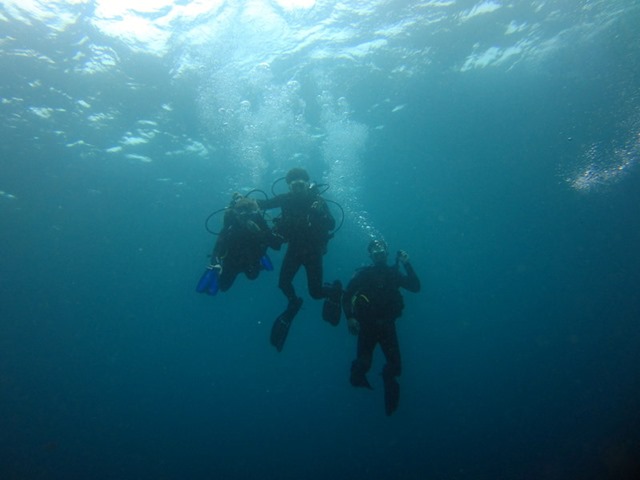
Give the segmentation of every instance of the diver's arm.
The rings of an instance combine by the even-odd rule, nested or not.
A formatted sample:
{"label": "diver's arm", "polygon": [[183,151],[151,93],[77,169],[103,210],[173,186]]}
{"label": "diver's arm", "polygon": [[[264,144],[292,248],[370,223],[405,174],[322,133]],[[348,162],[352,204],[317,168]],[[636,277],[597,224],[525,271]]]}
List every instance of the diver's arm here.
{"label": "diver's arm", "polygon": [[220,234],[215,244],[211,254],[210,263],[212,265],[217,265],[221,263],[222,259],[226,253],[228,240],[227,239],[227,232],[223,231]]}
{"label": "diver's arm", "polygon": [[230,232],[237,221],[236,213],[231,209],[227,209],[224,214],[222,230],[220,232],[214,246],[211,256],[211,265],[221,262],[221,259],[225,256],[228,249]]}
{"label": "diver's arm", "polygon": [[356,271],[356,273],[347,286],[347,287],[342,296],[342,307],[346,317],[348,330],[351,335],[358,335],[360,331],[360,323],[355,317],[353,300],[355,295],[361,289],[361,285],[364,281],[364,274],[362,270]]}
{"label": "diver's arm", "polygon": [[224,210],[223,225],[223,229],[222,231],[228,230],[237,220],[237,215],[233,208],[228,207]]}
{"label": "diver's arm", "polygon": [[284,239],[279,235],[276,234],[269,226],[264,217],[260,216],[256,219],[256,223],[260,229],[260,237],[267,248],[269,247],[275,250],[280,250],[282,243],[284,243]]}
{"label": "diver's arm", "polygon": [[406,273],[406,275],[399,274],[399,286],[409,291],[416,293],[420,290],[421,287],[420,282],[414,270],[409,261],[410,258],[408,253],[403,250],[398,250],[396,258],[396,262],[404,266]]}
{"label": "diver's arm", "polygon": [[411,264],[408,261],[403,263],[403,265],[407,274],[401,276],[401,287],[411,292],[416,293],[420,291],[421,287],[420,281]]}
{"label": "diver's arm", "polygon": [[314,222],[313,220],[313,225],[329,232],[335,228],[335,220],[328,207],[327,203],[321,197],[317,197],[317,199],[312,203],[311,208],[311,212],[313,215]]}
{"label": "diver's arm", "polygon": [[353,311],[352,298],[357,290],[359,281],[359,276],[357,273],[349,282],[346,288],[343,293],[342,298],[342,304],[343,310],[347,319],[353,317]]}
{"label": "diver's arm", "polygon": [[335,219],[331,213],[326,201],[322,200],[323,209],[325,213],[326,223],[327,221],[327,229],[330,230],[334,230],[336,225],[336,223]]}
{"label": "diver's arm", "polygon": [[280,194],[282,195],[277,195],[273,197],[265,199],[256,199],[258,206],[261,210],[267,210],[281,207],[283,202],[284,195]]}

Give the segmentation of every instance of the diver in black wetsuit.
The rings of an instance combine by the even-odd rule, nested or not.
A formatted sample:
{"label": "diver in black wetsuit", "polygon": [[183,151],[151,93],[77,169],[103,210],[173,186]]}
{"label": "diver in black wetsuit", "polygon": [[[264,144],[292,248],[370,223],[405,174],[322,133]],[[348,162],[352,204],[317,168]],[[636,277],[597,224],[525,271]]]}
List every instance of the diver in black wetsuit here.
{"label": "diver in black wetsuit", "polygon": [[331,232],[335,227],[335,220],[316,186],[311,185],[308,173],[303,168],[293,168],[287,174],[285,179],[291,191],[266,200],[258,200],[258,204],[261,209],[281,208],[281,216],[274,220],[274,233],[282,237],[289,244],[281,268],[279,280],[279,287],[288,299],[287,309],[275,320],[271,334],[271,343],[281,352],[291,323],[302,304],[302,298],[297,296],[292,282],[301,266],[306,269],[308,290],[311,297],[315,299],[325,299],[323,307],[323,318],[334,326],[339,323],[341,311],[340,304],[342,285],[338,280],[330,284],[323,284],[323,256],[326,252],[328,242],[331,237]]}
{"label": "diver in black wetsuit", "polygon": [[205,272],[206,280],[201,280],[198,291],[214,295],[218,291],[227,291],[233,284],[238,274],[243,272],[249,280],[256,279],[262,269],[272,270],[273,267],[267,254],[267,247],[279,250],[282,243],[281,239],[273,234],[255,200],[235,193],[231,202],[225,210],[222,229],[214,246],[211,256],[211,263],[207,268],[209,272]]}
{"label": "diver in black wetsuit", "polygon": [[[391,415],[398,407],[400,388],[396,379],[401,373],[401,358],[395,323],[396,319],[400,317],[405,304],[399,289],[403,288],[414,293],[420,291],[420,282],[410,263],[408,254],[402,250],[398,252],[396,264],[392,266],[387,265],[388,252],[386,243],[380,240],[372,240],[367,248],[374,265],[358,269],[345,289],[342,302],[350,333],[358,335],[357,350],[357,358],[352,362],[350,380],[353,386],[372,389],[365,375],[371,367],[373,351],[379,343],[387,360],[382,373],[385,391],[385,410],[387,415]],[[407,275],[400,272],[399,264],[403,265]]]}

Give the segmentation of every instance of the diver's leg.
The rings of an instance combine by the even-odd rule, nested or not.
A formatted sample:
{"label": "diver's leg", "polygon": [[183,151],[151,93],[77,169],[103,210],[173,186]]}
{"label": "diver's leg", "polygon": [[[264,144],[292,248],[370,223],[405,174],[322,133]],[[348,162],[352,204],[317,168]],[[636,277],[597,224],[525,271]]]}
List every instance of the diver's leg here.
{"label": "diver's leg", "polygon": [[259,274],[260,270],[260,266],[259,262],[254,264],[247,267],[244,272],[246,276],[249,280],[253,280],[257,278]]}
{"label": "diver's leg", "polygon": [[400,391],[400,386],[396,379],[401,373],[401,359],[398,339],[394,321],[383,327],[383,333],[380,339],[381,347],[386,359],[386,363],[382,373],[385,391],[385,410],[387,415],[391,415],[398,408]]}
{"label": "diver's leg", "polygon": [[399,344],[395,324],[393,321],[383,326],[383,330],[380,339],[380,344],[386,360],[386,364],[383,371],[383,375],[387,375],[395,377],[401,375],[401,358]]}
{"label": "diver's leg", "polygon": [[321,254],[317,253],[318,254],[308,255],[304,262],[304,266],[306,271],[308,288],[310,296],[315,299],[321,299],[327,297],[330,292],[323,287],[323,259]]}
{"label": "diver's leg", "polygon": [[339,324],[341,313],[342,284],[338,279],[331,284],[322,284],[323,274],[323,259],[322,255],[318,253],[308,257],[304,263],[307,276],[308,288],[311,297],[315,299],[324,299],[322,314],[324,320],[335,326]]}
{"label": "diver's leg", "polygon": [[303,301],[301,297],[296,297],[290,301],[285,311],[280,314],[273,323],[270,338],[270,342],[280,352],[283,348],[285,342],[292,322],[300,308]]}
{"label": "diver's leg", "polygon": [[285,342],[292,322],[301,307],[303,301],[301,297],[297,297],[293,285],[293,279],[299,268],[300,264],[296,255],[291,253],[290,247],[285,255],[281,269],[279,281],[279,286],[288,299],[288,307],[276,319],[273,324],[271,332],[270,341],[276,348],[280,352],[283,348]]}
{"label": "diver's leg", "polygon": [[284,257],[279,276],[279,287],[287,298],[290,303],[296,300],[297,296],[293,284],[293,280],[297,272],[300,267],[300,263],[296,255],[292,252],[290,247],[289,247]]}
{"label": "diver's leg", "polygon": [[360,331],[358,335],[357,346],[357,358],[352,362],[350,378],[350,382],[353,386],[358,387],[372,388],[366,377],[366,374],[371,368],[373,352],[376,344],[376,338],[372,330],[361,327]]}
{"label": "diver's leg", "polygon": [[220,291],[224,292],[230,289],[235,280],[235,279],[239,272],[234,265],[225,265],[219,278],[219,287]]}

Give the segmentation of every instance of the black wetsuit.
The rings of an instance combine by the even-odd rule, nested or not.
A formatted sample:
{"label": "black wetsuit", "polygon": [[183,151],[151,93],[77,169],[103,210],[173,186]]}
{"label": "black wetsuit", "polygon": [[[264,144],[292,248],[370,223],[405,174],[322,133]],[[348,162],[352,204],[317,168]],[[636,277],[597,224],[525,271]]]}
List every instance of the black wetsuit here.
{"label": "black wetsuit", "polygon": [[242,272],[250,279],[256,279],[262,267],[261,259],[266,253],[268,247],[279,249],[280,245],[260,213],[255,213],[244,216],[238,214],[231,209],[225,213],[223,228],[214,247],[212,255],[212,262],[219,261],[222,267],[222,272],[219,279],[219,287],[221,291],[226,291],[231,287],[237,275]]}
{"label": "black wetsuit", "polygon": [[400,350],[396,330],[395,321],[401,314],[404,307],[404,303],[400,288],[417,293],[420,289],[420,282],[411,265],[406,262],[405,267],[407,274],[402,274],[397,266],[379,265],[368,266],[358,270],[348,285],[342,298],[343,308],[347,319],[354,318],[359,322],[360,327],[357,346],[357,358],[353,361],[351,369],[351,382],[353,386],[370,387],[365,375],[371,369],[373,351],[379,343],[387,361],[383,369],[383,377],[385,385],[386,414],[390,415],[397,407],[399,388],[395,377],[400,376],[402,368]]}
{"label": "black wetsuit", "polygon": [[292,282],[301,265],[306,269],[308,289],[310,296],[315,299],[325,298],[330,294],[331,289],[323,285],[323,263],[322,258],[326,251],[330,233],[335,227],[335,220],[331,214],[326,203],[315,191],[313,187],[302,193],[288,193],[279,195],[267,200],[257,200],[261,209],[281,208],[281,216],[274,220],[274,233],[284,238],[288,245],[279,276],[279,287],[291,304],[297,297]]}

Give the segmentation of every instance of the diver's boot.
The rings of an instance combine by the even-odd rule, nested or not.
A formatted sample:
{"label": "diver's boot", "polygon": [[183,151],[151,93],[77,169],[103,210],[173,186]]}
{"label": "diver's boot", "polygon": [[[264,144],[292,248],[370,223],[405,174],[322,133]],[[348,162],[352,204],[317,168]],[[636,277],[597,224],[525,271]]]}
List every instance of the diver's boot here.
{"label": "diver's boot", "polygon": [[373,388],[367,379],[366,374],[358,360],[355,360],[352,364],[350,378],[350,382],[352,386],[357,387],[361,387],[373,390]]}
{"label": "diver's boot", "polygon": [[352,373],[350,378],[350,382],[352,386],[357,387],[367,388],[368,389],[373,390],[373,388],[364,374],[360,375],[355,375]]}
{"label": "diver's boot", "polygon": [[323,319],[335,327],[340,323],[341,313],[342,285],[339,279],[330,284],[325,284],[324,287],[328,293],[324,300],[322,312]]}
{"label": "diver's boot", "polygon": [[302,298],[296,297],[290,301],[286,310],[277,317],[273,324],[270,337],[270,341],[273,346],[275,346],[278,352],[282,351],[285,342],[292,322],[300,308],[303,302]]}
{"label": "diver's boot", "polygon": [[397,410],[399,402],[400,388],[399,384],[394,376],[383,375],[384,385],[385,409],[386,415],[389,416]]}

